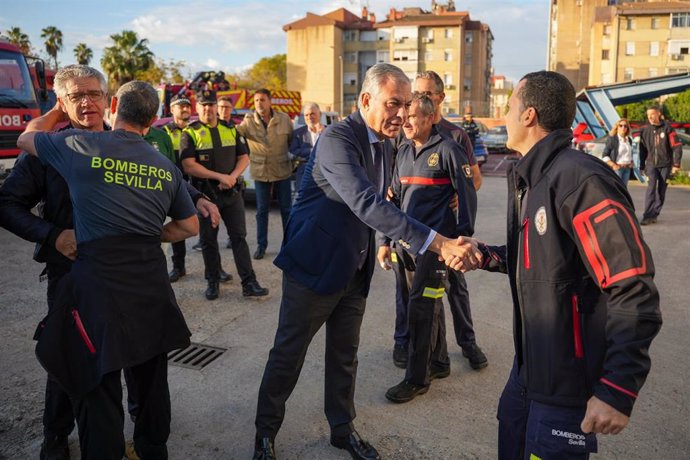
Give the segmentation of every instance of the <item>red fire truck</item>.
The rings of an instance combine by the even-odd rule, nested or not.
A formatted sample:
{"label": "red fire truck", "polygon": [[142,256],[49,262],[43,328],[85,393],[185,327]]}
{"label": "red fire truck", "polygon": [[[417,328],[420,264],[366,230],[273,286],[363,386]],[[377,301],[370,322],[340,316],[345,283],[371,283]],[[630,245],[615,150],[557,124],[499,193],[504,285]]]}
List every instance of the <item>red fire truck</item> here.
{"label": "red fire truck", "polygon": [[17,139],[31,119],[40,116],[41,112],[38,99],[47,97],[46,86],[45,70],[43,61],[37,59],[33,67],[35,78],[33,78],[24,56],[18,47],[4,39],[0,39],[0,181],[13,166],[20,151],[16,146]]}
{"label": "red fire truck", "polygon": [[[160,118],[170,117],[170,100],[175,94],[185,95],[192,103],[192,115],[196,115],[195,106],[195,95],[198,90],[206,88],[211,88],[217,91],[217,97],[228,96],[232,99],[236,121],[240,122],[243,116],[254,109],[253,91],[245,89],[232,89],[226,80],[223,72],[208,71],[197,73],[192,80],[183,84],[160,84],[158,90],[161,103]],[[287,113],[292,120],[299,115],[301,110],[301,94],[297,91],[289,91],[277,90],[272,92],[272,109]]]}

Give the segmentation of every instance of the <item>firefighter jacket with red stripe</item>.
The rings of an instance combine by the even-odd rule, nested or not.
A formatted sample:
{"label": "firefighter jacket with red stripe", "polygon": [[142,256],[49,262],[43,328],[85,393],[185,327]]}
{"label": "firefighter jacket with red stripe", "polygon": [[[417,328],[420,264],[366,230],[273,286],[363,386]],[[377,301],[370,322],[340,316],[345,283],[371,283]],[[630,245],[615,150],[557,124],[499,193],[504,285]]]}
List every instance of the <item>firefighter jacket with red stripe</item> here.
{"label": "firefighter jacket with red stripe", "polygon": [[657,168],[663,168],[673,166],[680,167],[682,155],[682,144],[679,140],[675,131],[668,122],[662,121],[660,125],[647,125],[641,130],[640,137],[640,169],[644,169],[647,164]]}
{"label": "firefighter jacket with red stripe", "polygon": [[[405,213],[447,237],[468,236],[473,235],[477,204],[477,199],[472,179],[472,174],[466,154],[460,145],[450,139],[443,138],[433,126],[429,139],[423,146],[416,148],[411,141],[402,142],[398,152],[391,186],[394,196],[394,200]],[[456,192],[458,196],[458,207],[455,212],[449,205]]]}
{"label": "firefighter jacket with red stripe", "polygon": [[606,164],[595,158],[570,148],[571,134],[570,129],[554,131],[540,141],[508,172],[508,223],[507,246],[495,247],[481,245],[484,269],[508,273],[514,306],[514,340],[519,374],[527,389],[527,397],[542,403],[566,406],[585,406],[592,394],[628,416],[650,369],[649,346],[661,327],[658,291],[653,281],[654,269],[651,253],[644,240],[627,189]]}

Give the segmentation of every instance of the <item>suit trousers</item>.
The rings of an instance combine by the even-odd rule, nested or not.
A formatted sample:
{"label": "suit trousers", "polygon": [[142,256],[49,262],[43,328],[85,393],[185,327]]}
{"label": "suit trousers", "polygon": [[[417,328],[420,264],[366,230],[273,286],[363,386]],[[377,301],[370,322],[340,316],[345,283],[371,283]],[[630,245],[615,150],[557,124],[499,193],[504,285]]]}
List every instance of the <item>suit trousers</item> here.
{"label": "suit trousers", "polygon": [[645,172],[649,180],[645,195],[645,206],[643,218],[655,218],[659,215],[664,203],[668,180],[671,172],[671,167],[658,168],[651,166],[646,167]]}
{"label": "suit trousers", "polygon": [[415,261],[416,266],[411,278],[408,274],[408,283],[410,287],[408,313],[409,344],[408,349],[409,358],[405,378],[415,384],[420,385],[429,385],[429,368],[431,363],[437,366],[446,368],[450,366],[447,350],[445,320],[442,299],[444,291],[443,287],[447,270],[443,262],[439,261],[437,255],[429,250],[417,257]]}
{"label": "suit trousers", "polygon": [[[125,450],[124,433],[124,413],[122,403],[121,371],[116,371],[105,375],[98,387],[83,396],[72,399],[74,409],[79,429],[79,437],[82,459],[119,460],[123,458]],[[129,369],[130,378],[137,388],[137,401],[138,407],[134,430],[134,447],[141,460],[168,458],[167,445],[170,430],[171,408],[167,377],[167,354],[162,354]]]}
{"label": "suit trousers", "polygon": [[182,240],[182,241],[171,243],[173,253],[172,258],[173,267],[179,270],[185,270],[186,246],[186,240]]}
{"label": "suit trousers", "polygon": [[[241,193],[235,192],[231,194],[221,194],[214,201],[218,208],[222,219],[228,230],[236,268],[243,285],[256,279],[251,260],[249,249],[246,240],[246,230],[244,200]],[[199,216],[200,226],[200,237],[203,247],[202,251],[205,267],[205,278],[210,281],[218,281],[221,268],[221,260],[218,243],[218,227],[212,228],[210,218]]]}
{"label": "suit trousers", "polygon": [[344,289],[332,295],[319,295],[285,273],[283,277],[283,291],[278,326],[273,347],[270,352],[259,391],[256,420],[257,437],[275,438],[284,419],[286,402],[295,387],[302,368],[307,350],[313,337],[322,326],[326,324],[325,377],[325,413],[333,435],[344,436],[352,431],[352,421],[355,417],[354,396],[358,361],[357,356],[360,334],[360,328],[365,309],[366,298],[362,295],[366,281],[365,270],[359,270]]}

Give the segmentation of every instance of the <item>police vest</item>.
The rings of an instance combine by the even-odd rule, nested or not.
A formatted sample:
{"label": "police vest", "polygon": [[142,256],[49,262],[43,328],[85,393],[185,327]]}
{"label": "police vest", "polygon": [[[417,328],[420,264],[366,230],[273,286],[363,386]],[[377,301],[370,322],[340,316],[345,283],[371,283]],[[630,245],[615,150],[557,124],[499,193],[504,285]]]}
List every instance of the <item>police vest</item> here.
{"label": "police vest", "polygon": [[[229,174],[234,170],[236,163],[238,134],[234,125],[228,125],[224,122],[219,120],[216,128],[211,128],[199,121],[194,122],[184,129],[184,132],[188,134],[194,143],[196,154],[196,159],[198,163],[210,170],[224,174]],[[217,129],[221,145],[214,145],[212,135],[213,129]]]}
{"label": "police vest", "polygon": [[176,156],[179,156],[180,146],[180,142],[182,134],[182,130],[173,123],[175,122],[170,122],[172,123],[167,124],[163,127],[171,139]]}

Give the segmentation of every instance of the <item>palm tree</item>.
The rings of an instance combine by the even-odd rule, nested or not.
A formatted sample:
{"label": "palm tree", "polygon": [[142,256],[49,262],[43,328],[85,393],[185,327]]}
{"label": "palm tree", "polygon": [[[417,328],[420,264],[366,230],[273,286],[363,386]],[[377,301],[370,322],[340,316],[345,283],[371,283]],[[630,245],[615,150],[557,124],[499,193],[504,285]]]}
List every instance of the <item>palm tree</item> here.
{"label": "palm tree", "polygon": [[79,65],[88,65],[93,56],[92,50],[84,43],[78,43],[74,49],[74,55]]}
{"label": "palm tree", "polygon": [[62,32],[54,26],[49,26],[43,29],[40,37],[45,39],[45,47],[48,55],[54,59],[55,66],[56,70],[58,67],[57,54],[62,48]]}
{"label": "palm tree", "polygon": [[27,34],[23,33],[19,27],[12,27],[5,32],[10,42],[14,44],[19,47],[22,51],[22,53],[26,55],[30,54],[31,46],[29,38]]}
{"label": "palm tree", "polygon": [[125,83],[134,80],[137,72],[148,69],[154,62],[154,54],[148,49],[148,39],[139,39],[134,31],[125,30],[118,34],[114,34],[109,37],[114,41],[114,45],[104,49],[101,65],[108,75],[109,79],[113,86],[118,87]]}

